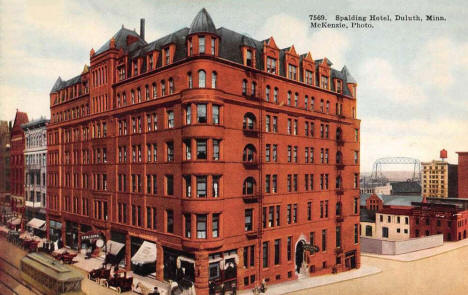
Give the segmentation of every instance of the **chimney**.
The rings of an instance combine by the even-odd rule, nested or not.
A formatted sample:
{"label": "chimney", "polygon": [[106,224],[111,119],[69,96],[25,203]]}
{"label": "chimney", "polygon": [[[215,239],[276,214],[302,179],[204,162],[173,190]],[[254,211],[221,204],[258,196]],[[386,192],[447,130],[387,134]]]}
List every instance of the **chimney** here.
{"label": "chimney", "polygon": [[145,37],[145,20],[146,19],[142,18],[140,20],[140,36],[144,41]]}

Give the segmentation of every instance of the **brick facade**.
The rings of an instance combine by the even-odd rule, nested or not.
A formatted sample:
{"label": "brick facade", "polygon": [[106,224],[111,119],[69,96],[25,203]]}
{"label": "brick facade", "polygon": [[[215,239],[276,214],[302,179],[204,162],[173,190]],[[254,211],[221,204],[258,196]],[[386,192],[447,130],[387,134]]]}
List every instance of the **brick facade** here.
{"label": "brick facade", "polygon": [[[48,126],[48,233],[52,232],[50,222],[61,223],[60,239],[76,247],[81,233],[88,230],[101,231],[107,238],[126,243],[125,260],[128,268],[134,245],[143,239],[157,244],[156,278],[173,280],[176,259],[185,264],[199,294],[209,294],[209,286],[235,284],[238,289],[252,288],[265,279],[269,284],[294,279],[301,275],[314,275],[346,270],[360,265],[358,228],[359,220],[359,121],[356,117],[356,83],[345,67],[340,71],[334,70],[326,58],[314,61],[310,54],[298,55],[293,47],[278,49],[273,39],[258,41],[223,28],[215,29],[208,14],[202,9],[190,28],[185,28],[149,44],[139,35],[123,28],[101,48],[90,52],[90,66],[85,68],[82,74],[68,81],[58,79],[51,92],[51,120]],[[302,254],[305,243],[318,246],[319,252]],[[234,279],[224,270],[232,262],[235,266]]]}
{"label": "brick facade", "polygon": [[468,198],[468,152],[457,152],[458,156],[458,197],[461,198]]}

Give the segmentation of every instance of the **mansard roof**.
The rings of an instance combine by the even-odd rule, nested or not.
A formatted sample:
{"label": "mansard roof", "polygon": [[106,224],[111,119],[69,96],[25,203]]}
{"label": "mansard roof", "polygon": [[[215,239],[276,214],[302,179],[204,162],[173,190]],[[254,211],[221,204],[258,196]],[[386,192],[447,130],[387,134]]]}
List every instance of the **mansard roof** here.
{"label": "mansard roof", "polygon": [[59,76],[55,83],[50,93],[58,92],[58,91],[67,87],[81,82],[81,74],[79,75],[74,77],[68,80],[64,81]]}
{"label": "mansard roof", "polygon": [[341,71],[342,72],[344,76],[344,80],[348,81],[346,82],[348,83],[352,83],[356,84],[357,83],[353,76],[351,74],[346,66],[345,65]]}
{"label": "mansard roof", "polygon": [[[211,33],[219,37],[219,49],[218,53],[219,57],[239,64],[243,64],[243,60],[242,53],[240,49],[244,45],[255,49],[255,59],[256,63],[255,68],[260,70],[264,70],[264,46],[271,47],[279,50],[279,58],[277,62],[280,76],[286,76],[285,53],[297,54],[293,46],[282,49],[278,48],[273,37],[262,40],[257,40],[245,34],[238,33],[229,29],[222,27],[216,29],[212,20],[206,9],[202,9],[194,19],[190,27],[185,27],[163,37],[149,43],[142,39],[135,31],[129,30],[123,27],[108,41],[95,52],[96,55],[110,49],[111,40],[114,39],[116,49],[123,49],[130,59],[134,59],[143,56],[155,50],[159,51],[171,44],[175,44],[175,51],[172,62],[176,62],[185,59],[187,55],[186,40],[189,35],[195,33]],[[337,78],[343,80],[343,94],[351,96],[347,83],[357,83],[345,66],[341,71],[331,68],[331,78]],[[81,75],[64,82],[59,76],[50,93],[57,91],[80,81]],[[306,59],[314,62],[316,67],[325,60],[328,66],[332,67],[333,63],[327,58],[319,59],[314,61],[309,53],[299,55],[300,60]],[[156,65],[159,68],[162,64],[162,55],[159,55]],[[127,40],[129,36],[137,40],[128,45]],[[331,90],[334,91],[335,85],[331,82]],[[316,76],[316,83],[318,83],[318,76]]]}
{"label": "mansard roof", "polygon": [[109,49],[111,40],[114,39],[115,41],[115,48],[120,49],[124,49],[124,51],[128,51],[128,47],[127,38],[130,36],[137,38],[137,41],[134,43],[137,43],[141,45],[146,45],[146,42],[134,31],[127,29],[122,26],[122,28],[116,33],[104,44],[95,52],[96,55],[101,53]]}
{"label": "mansard roof", "polygon": [[205,8],[204,8],[199,11],[199,12],[195,17],[190,27],[188,34],[201,33],[210,33],[215,34],[217,33],[216,28],[213,22],[211,17],[208,13]]}

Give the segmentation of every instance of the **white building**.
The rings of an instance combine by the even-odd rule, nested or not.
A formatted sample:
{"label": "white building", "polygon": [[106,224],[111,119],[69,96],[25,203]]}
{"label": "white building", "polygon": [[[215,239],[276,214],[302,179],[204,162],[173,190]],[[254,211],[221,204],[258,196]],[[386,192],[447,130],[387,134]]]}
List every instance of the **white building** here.
{"label": "white building", "polygon": [[25,166],[25,190],[25,223],[27,227],[41,231],[45,230],[46,210],[46,182],[47,178],[46,174],[47,160],[47,135],[46,131],[49,120],[42,117],[41,119],[32,121],[28,123],[21,125],[25,133],[25,148],[24,152]]}
{"label": "white building", "polygon": [[401,207],[384,207],[381,211],[376,213],[375,230],[375,235],[372,237],[380,239],[396,241],[401,240],[408,240],[410,237],[410,223],[409,219],[411,208],[409,207]]}

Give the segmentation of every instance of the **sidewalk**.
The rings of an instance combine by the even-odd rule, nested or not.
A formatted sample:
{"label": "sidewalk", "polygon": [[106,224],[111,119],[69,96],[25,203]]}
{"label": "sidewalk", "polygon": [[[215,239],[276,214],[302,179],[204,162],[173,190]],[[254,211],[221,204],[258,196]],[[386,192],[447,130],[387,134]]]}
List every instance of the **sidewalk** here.
{"label": "sidewalk", "polygon": [[[314,277],[305,278],[287,282],[267,286],[267,290],[266,294],[271,295],[276,295],[285,294],[297,291],[331,284],[363,277],[373,275],[381,272],[381,269],[373,266],[365,265],[361,265],[361,268],[340,273],[336,274],[331,274]],[[242,291],[238,291],[238,294],[252,294],[252,290],[244,290]]]}
{"label": "sidewalk", "polygon": [[468,246],[468,239],[458,241],[454,242],[444,242],[442,246],[426,249],[409,253],[402,254],[396,255],[381,255],[361,252],[361,256],[376,258],[392,260],[404,262],[416,261],[417,260],[424,259],[429,257],[434,256],[447,252],[463,247]]}
{"label": "sidewalk", "polygon": [[[133,284],[135,288],[139,281],[146,287],[152,291],[154,287],[158,287],[159,291],[161,295],[167,295],[168,293],[169,284],[162,282],[150,277],[144,277],[129,271],[126,275],[133,277]],[[73,259],[77,262],[71,265],[85,271],[89,272],[94,269],[100,268],[104,262],[104,258],[100,257],[85,259],[85,255],[81,253],[77,253],[79,254]]]}

